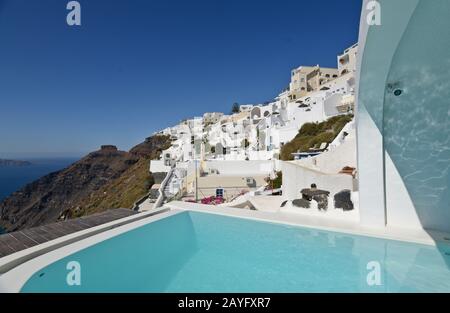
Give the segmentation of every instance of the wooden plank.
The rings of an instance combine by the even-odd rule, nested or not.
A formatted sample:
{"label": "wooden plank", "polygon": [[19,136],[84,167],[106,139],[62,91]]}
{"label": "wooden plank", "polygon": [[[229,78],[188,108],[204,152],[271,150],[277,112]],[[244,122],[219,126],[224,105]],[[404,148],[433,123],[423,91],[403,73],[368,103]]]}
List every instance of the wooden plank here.
{"label": "wooden plank", "polygon": [[64,222],[64,227],[68,229],[73,230],[73,232],[77,232],[78,231],[83,230],[86,228],[81,226],[80,225],[75,223],[71,221],[66,221],[68,222]]}
{"label": "wooden plank", "polygon": [[20,231],[16,232],[11,233],[11,236],[18,240],[20,242],[24,244],[27,248],[37,245],[38,243],[34,240],[28,237]]}
{"label": "wooden plank", "polygon": [[51,224],[43,226],[42,226],[46,231],[57,236],[56,238],[61,237],[66,235],[66,234],[63,229],[56,224]]}
{"label": "wooden plank", "polygon": [[98,216],[91,215],[93,216],[82,217],[81,216],[80,221],[85,224],[89,227],[93,227],[96,226],[96,217]]}
{"label": "wooden plank", "polygon": [[2,235],[0,235],[0,257],[6,256],[18,251],[50,241],[66,235],[110,222],[139,213],[128,209],[114,209],[92,215],[57,223],[42,226]]}
{"label": "wooden plank", "polygon": [[79,219],[75,219],[77,220],[71,220],[71,224],[76,226],[80,228],[80,230],[84,230],[89,228],[90,226]]}
{"label": "wooden plank", "polygon": [[79,229],[73,225],[68,223],[64,223],[61,225],[61,229],[67,234],[65,235],[70,234],[71,234],[76,232],[80,230]]}
{"label": "wooden plank", "polygon": [[35,228],[30,228],[32,229],[27,229],[22,232],[27,236],[31,238],[40,244],[44,243],[48,241],[49,240],[39,234],[40,233],[36,232]]}
{"label": "wooden plank", "polygon": [[92,227],[90,223],[88,222],[90,221],[84,221],[86,220],[80,218],[76,220],[78,224],[79,223],[82,227],[83,225],[84,229]]}
{"label": "wooden plank", "polygon": [[58,238],[59,236],[54,233],[55,232],[50,232],[50,230],[46,227],[42,226],[40,227],[34,228],[34,229],[39,235],[43,237],[48,241]]}
{"label": "wooden plank", "polygon": [[138,213],[139,212],[134,211],[130,209],[126,209],[122,208],[124,209],[118,209],[116,212],[122,213],[128,215],[134,215]]}
{"label": "wooden plank", "polygon": [[10,234],[6,234],[4,238],[3,237],[3,242],[5,243],[15,251],[19,251],[27,248],[25,245],[15,238]]}
{"label": "wooden plank", "polygon": [[96,226],[107,223],[107,222],[112,221],[108,218],[106,217],[96,216],[98,217],[93,217],[90,221],[91,225]]}
{"label": "wooden plank", "polygon": [[6,256],[15,252],[15,250],[8,246],[4,241],[2,237],[7,235],[1,235],[0,238],[0,254],[2,254],[2,258],[4,256]]}
{"label": "wooden plank", "polygon": [[[136,214],[134,213],[130,214],[129,212],[118,212],[117,214],[116,212],[116,217],[120,217],[121,218],[127,217]],[[132,210],[131,212],[133,212]]]}

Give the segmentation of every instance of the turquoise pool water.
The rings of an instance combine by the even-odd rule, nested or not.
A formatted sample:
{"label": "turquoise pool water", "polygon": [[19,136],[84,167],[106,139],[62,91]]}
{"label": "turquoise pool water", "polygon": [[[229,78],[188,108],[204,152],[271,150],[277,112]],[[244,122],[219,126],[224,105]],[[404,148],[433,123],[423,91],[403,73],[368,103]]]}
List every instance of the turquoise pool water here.
{"label": "turquoise pool water", "polygon": [[[33,275],[22,288],[22,292],[401,292],[433,292],[450,291],[450,258],[444,248],[439,249],[429,246],[309,229],[194,212],[184,212],[146,225],[102,242],[49,265]],[[68,273],[67,264],[72,261],[79,262],[80,285],[69,286],[66,281]]]}

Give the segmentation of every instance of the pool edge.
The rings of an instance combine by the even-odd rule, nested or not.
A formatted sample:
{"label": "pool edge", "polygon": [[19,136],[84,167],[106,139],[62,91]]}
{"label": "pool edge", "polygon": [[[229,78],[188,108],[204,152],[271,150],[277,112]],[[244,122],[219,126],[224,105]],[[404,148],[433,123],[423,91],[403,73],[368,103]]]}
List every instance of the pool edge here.
{"label": "pool edge", "polygon": [[0,274],[0,293],[18,293],[26,282],[35,272],[53,262],[64,257],[108,239],[155,221],[177,214],[184,212],[183,210],[178,210],[165,207],[154,211],[149,211],[141,214],[132,216],[134,219],[128,217],[59,238],[54,240],[16,253],[0,259],[0,265],[3,270],[8,269]]}

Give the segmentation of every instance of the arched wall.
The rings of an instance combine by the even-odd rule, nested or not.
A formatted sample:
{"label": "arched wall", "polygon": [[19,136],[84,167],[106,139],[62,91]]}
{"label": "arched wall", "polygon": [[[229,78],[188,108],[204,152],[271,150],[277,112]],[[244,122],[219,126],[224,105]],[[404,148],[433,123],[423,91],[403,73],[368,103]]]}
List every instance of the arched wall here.
{"label": "arched wall", "polygon": [[431,2],[424,0],[380,0],[382,26],[367,26],[364,10],[368,2],[364,1],[360,32],[360,51],[359,58],[357,119],[358,123],[358,166],[360,186],[360,218],[362,224],[375,227],[386,226],[397,226],[418,229],[422,228],[450,232],[450,209],[449,188],[450,144],[449,139],[450,75],[448,70],[450,66],[450,22],[446,16],[450,9],[450,3],[445,0],[438,0]]}
{"label": "arched wall", "polygon": [[[379,1],[381,9],[381,25],[368,26],[366,6],[371,1],[364,0],[360,26],[357,82],[357,117],[358,170],[360,201],[360,220],[361,224],[372,227],[383,227],[396,221],[387,221],[387,213],[385,189],[385,158],[383,144],[382,128],[384,97],[387,78],[390,70],[390,65],[398,44],[419,0]],[[410,200],[408,204],[402,204],[400,210],[404,209],[405,224],[412,228],[420,228],[420,224],[415,216],[414,207]]]}

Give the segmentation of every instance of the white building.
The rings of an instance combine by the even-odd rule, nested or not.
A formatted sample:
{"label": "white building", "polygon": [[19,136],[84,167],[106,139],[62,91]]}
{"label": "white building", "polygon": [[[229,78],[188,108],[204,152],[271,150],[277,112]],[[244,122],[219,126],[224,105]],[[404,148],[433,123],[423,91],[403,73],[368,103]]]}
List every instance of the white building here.
{"label": "white building", "polygon": [[349,73],[355,73],[356,71],[357,66],[358,48],[358,44],[355,44],[345,50],[342,54],[338,56],[338,68],[339,76],[341,76],[345,75]]}
{"label": "white building", "polygon": [[224,114],[220,112],[214,112],[210,113],[205,113],[203,116],[203,124],[206,126],[214,124],[220,121],[221,118]]}

